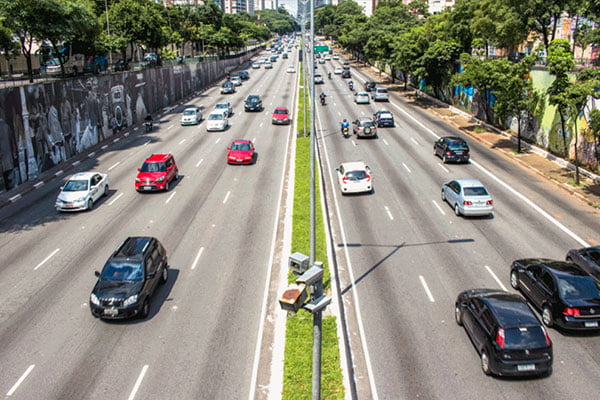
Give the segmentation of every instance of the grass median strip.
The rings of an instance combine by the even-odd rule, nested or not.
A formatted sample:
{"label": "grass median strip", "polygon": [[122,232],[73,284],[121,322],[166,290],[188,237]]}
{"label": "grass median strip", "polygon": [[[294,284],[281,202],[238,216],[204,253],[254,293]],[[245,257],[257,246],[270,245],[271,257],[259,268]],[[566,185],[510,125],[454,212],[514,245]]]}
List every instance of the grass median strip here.
{"label": "grass median strip", "polygon": [[[287,400],[311,399],[312,361],[312,315],[306,311],[302,310],[295,315],[289,315],[286,324],[286,334],[284,376],[284,381],[282,399]],[[292,242],[292,252],[298,252],[308,255],[310,251],[310,137],[304,137],[303,121],[304,115],[303,88],[300,88],[298,99],[297,125],[298,133],[296,149]],[[344,390],[340,362],[340,356],[335,317],[325,313],[323,317],[322,336],[321,399],[344,399]],[[327,259],[326,242],[320,198],[318,173],[316,179],[317,184],[315,212],[316,220],[316,251],[315,260],[323,262],[325,291],[330,293],[330,277]],[[297,277],[290,272],[287,280],[293,283]],[[307,125],[311,119],[307,113]],[[302,74],[301,66],[298,73]]]}

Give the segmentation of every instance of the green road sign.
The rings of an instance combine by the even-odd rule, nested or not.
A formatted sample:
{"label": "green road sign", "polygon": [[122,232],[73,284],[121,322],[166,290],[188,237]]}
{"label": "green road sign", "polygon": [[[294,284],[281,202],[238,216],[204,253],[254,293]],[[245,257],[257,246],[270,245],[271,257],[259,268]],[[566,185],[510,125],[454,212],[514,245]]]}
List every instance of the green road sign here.
{"label": "green road sign", "polygon": [[318,46],[314,46],[314,51],[317,53],[327,52],[329,51],[329,47],[325,45],[320,45]]}

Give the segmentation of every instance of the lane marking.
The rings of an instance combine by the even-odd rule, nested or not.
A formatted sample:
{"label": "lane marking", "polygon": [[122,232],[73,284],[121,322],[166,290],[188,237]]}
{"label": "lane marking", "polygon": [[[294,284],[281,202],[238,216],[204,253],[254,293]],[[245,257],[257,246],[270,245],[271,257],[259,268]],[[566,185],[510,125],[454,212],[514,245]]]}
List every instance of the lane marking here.
{"label": "lane marking", "polygon": [[63,174],[64,171],[62,170],[58,170],[60,171],[57,171],[54,175],[57,177],[62,174]]}
{"label": "lane marking", "polygon": [[119,195],[108,203],[109,206],[116,202],[119,198],[123,196],[124,193],[120,193]]}
{"label": "lane marking", "polygon": [[340,111],[338,111],[338,114],[341,118],[342,115]]}
{"label": "lane marking", "polygon": [[388,146],[389,146],[389,144],[384,138],[383,140],[384,144]]}
{"label": "lane marking", "polygon": [[255,145],[256,141],[256,137],[255,136],[252,140],[252,141]]}
{"label": "lane marking", "polygon": [[74,167],[80,164],[80,161],[78,160],[72,163],[73,168]]}
{"label": "lane marking", "polygon": [[411,139],[415,144],[420,146],[419,142],[413,137],[411,137]]}
{"label": "lane marking", "polygon": [[120,141],[120,138],[115,138],[114,140],[113,138],[113,143],[118,143],[116,142]]}
{"label": "lane marking", "polygon": [[44,264],[57,253],[60,249],[61,248],[57,248],[33,269],[36,270],[42,266]]}
{"label": "lane marking", "polygon": [[175,195],[176,193],[176,191],[174,191],[165,202],[165,204],[168,204]]}
{"label": "lane marking", "polygon": [[104,145],[100,147],[102,148],[100,149],[104,150],[109,147],[107,146],[109,145]]}
{"label": "lane marking", "polygon": [[435,302],[435,301],[429,288],[423,276],[419,274],[419,278],[424,289],[430,301],[431,302]]}
{"label": "lane marking", "polygon": [[390,220],[394,220],[394,218],[389,209],[387,206],[384,206],[385,209],[390,219]]}
{"label": "lane marking", "polygon": [[33,186],[37,189],[45,184],[43,183],[45,182],[41,181],[37,183]]}
{"label": "lane marking", "polygon": [[36,366],[33,364],[28,367],[28,368],[22,375],[9,391],[6,394],[6,396],[10,396],[17,390],[21,383],[25,380],[28,375],[33,369]]}
{"label": "lane marking", "polygon": [[351,141],[354,146],[356,147],[357,146],[356,142],[352,139]]}
{"label": "lane marking", "polygon": [[231,192],[229,191],[228,191],[223,201],[223,204],[227,204],[225,203],[227,202]]}
{"label": "lane marking", "polygon": [[108,170],[109,171],[113,169],[118,166],[121,162],[120,161],[116,163],[109,167]]}
{"label": "lane marking", "polygon": [[201,159],[200,159],[196,165],[196,167],[200,167],[198,166],[205,160]]}
{"label": "lane marking", "polygon": [[21,194],[17,194],[9,198],[9,200],[10,202],[14,202],[22,197]]}
{"label": "lane marking", "polygon": [[191,267],[191,270],[193,270],[195,269],[202,254],[204,250],[204,247],[201,247],[198,252]]}
{"label": "lane marking", "polygon": [[[127,132],[123,135],[126,137],[128,137],[130,134],[130,132]],[[135,130],[139,129],[137,128],[137,127],[133,129]]]}
{"label": "lane marking", "polygon": [[490,273],[493,278],[504,291],[507,291],[507,289],[502,283],[497,276],[491,269],[487,264],[485,267],[489,273]]}
{"label": "lane marking", "polygon": [[411,173],[411,171],[408,166],[404,163],[402,163],[403,167],[410,173]]}
{"label": "lane marking", "polygon": [[170,125],[168,128],[167,126],[167,130],[173,129],[172,128],[176,125],[172,124],[174,125]]}
{"label": "lane marking", "polygon": [[448,173],[450,172],[445,166],[440,163],[438,163],[438,166],[444,170],[444,171]]}
{"label": "lane marking", "polygon": [[440,207],[435,200],[432,200],[432,202],[442,215],[446,215],[445,211]]}
{"label": "lane marking", "polygon": [[179,143],[179,145],[183,144],[187,139],[182,139]]}
{"label": "lane marking", "polygon": [[95,152],[92,152],[88,154],[88,157],[93,157],[95,154]]}
{"label": "lane marking", "polygon": [[151,143],[150,139],[149,141],[145,142],[143,146],[145,146]]}
{"label": "lane marking", "polygon": [[128,400],[133,400],[139,388],[148,368],[148,365],[144,365],[140,374],[129,397],[128,396]]}
{"label": "lane marking", "polygon": [[215,144],[220,143],[218,142],[222,139],[220,137],[216,139]]}
{"label": "lane marking", "polygon": [[259,125],[259,127],[262,127],[263,126],[263,122],[262,121]]}

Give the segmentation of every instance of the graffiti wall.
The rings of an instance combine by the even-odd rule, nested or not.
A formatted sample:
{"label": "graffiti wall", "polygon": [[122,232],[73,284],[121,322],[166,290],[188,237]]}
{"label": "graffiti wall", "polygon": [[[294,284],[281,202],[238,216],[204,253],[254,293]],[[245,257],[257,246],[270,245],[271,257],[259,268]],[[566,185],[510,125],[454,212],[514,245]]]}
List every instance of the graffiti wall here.
{"label": "graffiti wall", "polygon": [[41,173],[102,142],[124,129],[140,123],[148,113],[153,114],[200,89],[206,88],[224,75],[226,71],[248,60],[250,53],[239,58],[181,65],[98,76],[90,76],[19,87],[13,87],[0,90],[0,171],[2,175],[0,181],[0,190],[9,190],[23,183],[37,178]]}

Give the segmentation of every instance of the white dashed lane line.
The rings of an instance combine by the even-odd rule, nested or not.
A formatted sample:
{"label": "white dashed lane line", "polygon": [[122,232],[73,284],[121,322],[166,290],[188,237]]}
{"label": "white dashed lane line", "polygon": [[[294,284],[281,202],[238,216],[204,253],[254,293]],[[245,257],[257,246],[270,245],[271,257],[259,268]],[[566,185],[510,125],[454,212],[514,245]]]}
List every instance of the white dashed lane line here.
{"label": "white dashed lane line", "polygon": [[216,139],[215,144],[219,143],[221,139],[220,137]]}
{"label": "white dashed lane line", "polygon": [[449,173],[450,171],[444,166],[440,163],[438,163],[438,166],[444,170],[445,172]]}
{"label": "white dashed lane line", "polygon": [[408,166],[404,163],[402,163],[403,167],[410,173],[411,173],[411,171]]}
{"label": "white dashed lane line", "polygon": [[18,388],[22,382],[26,379],[30,372],[34,369],[35,365],[30,365],[28,368],[13,386],[6,394],[6,396],[12,396],[12,395]]}
{"label": "white dashed lane line", "polygon": [[109,171],[117,167],[121,162],[119,162],[121,161],[117,162],[108,168],[108,172]]}
{"label": "white dashed lane line", "polygon": [[173,129],[172,128],[176,125],[169,125],[171,126],[167,127],[167,130]]}
{"label": "white dashed lane line", "polygon": [[202,254],[204,250],[204,247],[201,247],[198,252],[191,267],[191,268],[193,271],[196,267]]}
{"label": "white dashed lane line", "polygon": [[383,138],[383,143],[388,146],[389,146],[389,143],[384,139]]}
{"label": "white dashed lane line", "polygon": [[507,291],[507,289],[502,283],[497,276],[491,269],[490,267],[486,265],[485,267],[486,269],[490,274],[493,278],[504,291]]}
{"label": "white dashed lane line", "polygon": [[227,202],[231,192],[229,191],[228,191],[223,201],[223,204],[227,204],[225,203]]}
{"label": "white dashed lane line", "polygon": [[59,248],[57,248],[34,268],[34,270],[36,270],[46,263],[49,260],[61,249]]}
{"label": "white dashed lane line", "polygon": [[165,202],[165,204],[168,204],[175,195],[176,193],[176,191],[174,191],[168,198]]}
{"label": "white dashed lane line", "polygon": [[432,200],[432,202],[434,205],[439,211],[442,215],[446,215],[445,211],[440,207],[435,200]]}
{"label": "white dashed lane line", "polygon": [[394,220],[394,218],[391,212],[387,206],[384,206],[385,209],[387,214],[388,214],[388,216],[390,220]]}
{"label": "white dashed lane line", "polygon": [[196,167],[197,167],[201,166],[199,165],[205,160],[201,159],[197,162]]}
{"label": "white dashed lane line", "polygon": [[183,144],[187,139],[182,139],[179,143],[179,145]]}
{"label": "white dashed lane line", "polygon": [[110,201],[108,204],[110,206],[116,202],[119,198],[123,196],[123,193],[120,193],[117,197]]}
{"label": "white dashed lane line", "polygon": [[426,282],[424,277],[421,275],[420,274],[419,278],[422,285],[425,291],[428,298],[429,298],[430,302],[435,302],[435,300]]}
{"label": "white dashed lane line", "polygon": [[411,137],[411,140],[417,145],[421,145],[419,143],[415,138]]}
{"label": "white dashed lane line", "polygon": [[133,400],[139,388],[144,377],[149,366],[148,365],[144,365],[140,374],[128,398],[128,400]]}
{"label": "white dashed lane line", "polygon": [[357,144],[354,140],[351,140],[352,143],[356,148]]}
{"label": "white dashed lane line", "polygon": [[145,146],[151,143],[150,139],[149,141],[145,142],[143,146]]}

